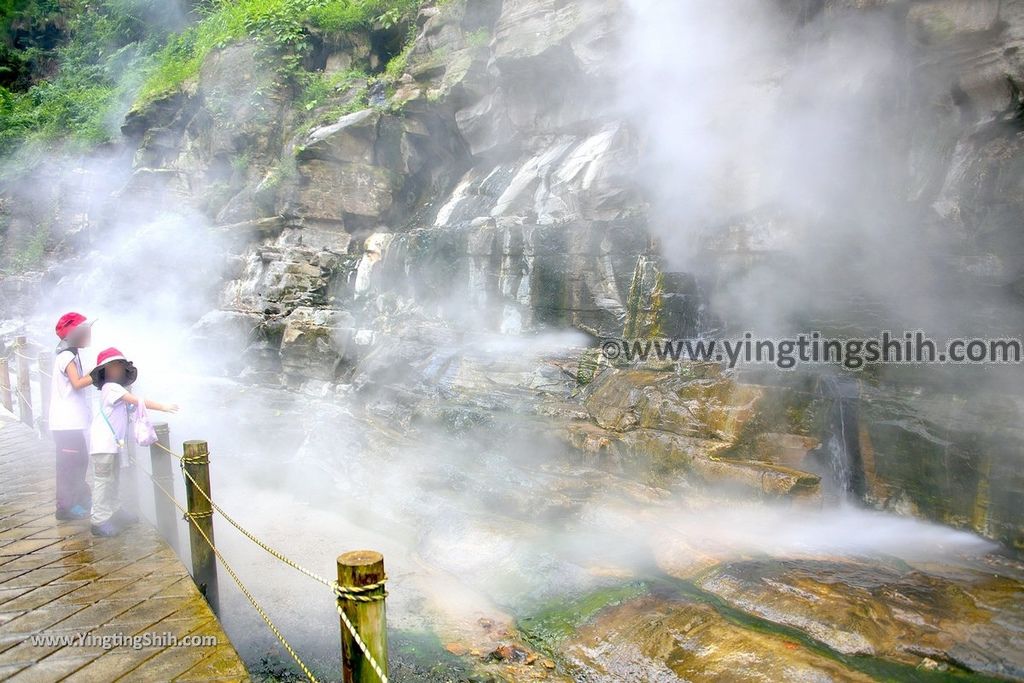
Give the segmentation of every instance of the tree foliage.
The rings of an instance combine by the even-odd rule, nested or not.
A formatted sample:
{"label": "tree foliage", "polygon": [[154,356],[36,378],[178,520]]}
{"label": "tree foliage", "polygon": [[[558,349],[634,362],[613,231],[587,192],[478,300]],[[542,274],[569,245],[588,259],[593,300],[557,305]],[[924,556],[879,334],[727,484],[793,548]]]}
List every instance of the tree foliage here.
{"label": "tree foliage", "polygon": [[141,106],[179,88],[196,77],[210,52],[241,40],[254,39],[273,54],[275,61],[300,87],[315,80],[300,71],[308,31],[312,29],[326,33],[389,27],[414,15],[424,0],[207,0],[187,9],[173,0],[0,0],[0,14],[8,30],[0,44],[0,156],[56,143],[87,147],[117,139],[120,121],[131,106]]}

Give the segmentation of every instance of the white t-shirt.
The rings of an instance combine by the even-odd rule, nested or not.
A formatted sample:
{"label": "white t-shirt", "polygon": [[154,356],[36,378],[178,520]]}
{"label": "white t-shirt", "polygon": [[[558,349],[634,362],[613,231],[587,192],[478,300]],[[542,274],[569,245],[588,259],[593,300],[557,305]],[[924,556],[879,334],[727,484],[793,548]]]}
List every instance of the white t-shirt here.
{"label": "white t-shirt", "polygon": [[74,362],[80,377],[84,375],[81,360],[78,355],[68,349],[57,354],[51,374],[51,400],[48,418],[50,431],[82,431],[90,429],[91,421],[91,410],[88,394],[92,389],[88,388],[77,390],[73,387],[66,371],[69,366]]}
{"label": "white t-shirt", "polygon": [[128,434],[129,420],[129,405],[123,401],[123,397],[129,393],[124,387],[114,382],[108,382],[102,387],[99,413],[93,417],[90,434],[90,454],[106,454],[119,453],[121,449],[119,445],[125,443]]}

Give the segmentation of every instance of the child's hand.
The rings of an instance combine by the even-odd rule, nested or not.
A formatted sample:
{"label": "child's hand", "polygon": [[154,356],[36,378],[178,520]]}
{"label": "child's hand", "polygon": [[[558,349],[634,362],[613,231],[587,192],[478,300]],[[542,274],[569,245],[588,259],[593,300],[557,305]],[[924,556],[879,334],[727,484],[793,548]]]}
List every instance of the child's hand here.
{"label": "child's hand", "polygon": [[178,404],[172,404],[162,404],[162,411],[168,413],[176,413],[180,410]]}

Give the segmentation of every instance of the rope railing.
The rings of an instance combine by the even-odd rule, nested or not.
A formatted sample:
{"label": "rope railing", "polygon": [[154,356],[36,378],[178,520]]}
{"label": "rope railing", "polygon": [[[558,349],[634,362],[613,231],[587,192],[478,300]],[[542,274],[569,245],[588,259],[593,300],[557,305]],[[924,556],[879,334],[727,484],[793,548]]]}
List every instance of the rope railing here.
{"label": "rope railing", "polygon": [[31,400],[22,393],[18,387],[14,386],[9,388],[19,400],[25,403],[30,404]]}
{"label": "rope railing", "polygon": [[52,374],[45,369],[41,361],[41,357],[35,357],[24,354],[19,351],[17,346],[11,348],[11,350],[14,357],[31,362],[37,362],[39,366],[35,369],[41,376],[52,377]]}
{"label": "rope railing", "polygon": [[307,677],[311,683],[318,683],[317,679],[284,636],[264,609],[244,584],[233,568],[202,528],[201,526],[195,523],[195,514],[191,513],[159,482],[155,476],[143,467],[139,467],[153,483],[179,511],[183,513],[183,518],[189,521],[202,537],[240,590],[277,638],[281,644]]}
{"label": "rope railing", "polygon": [[[182,473],[200,495],[210,504],[211,508],[219,514],[232,526],[250,541],[276,559],[295,570],[331,589],[336,598],[338,613],[341,621],[381,683],[388,683],[388,677],[344,609],[343,603],[347,601],[368,603],[383,601],[388,593],[383,589],[387,580],[386,576],[379,581],[361,586],[342,586],[336,581],[331,581],[304,567],[275,549],[244,527],[215,502],[183,466],[189,462],[188,456],[176,453],[157,441],[153,445],[182,463]],[[272,624],[268,621],[269,625],[298,664],[314,683],[316,680]],[[196,525],[217,556],[233,578],[236,578],[216,547],[211,543],[205,533]],[[194,524],[194,514],[183,510],[190,523]],[[153,479],[154,483],[167,495],[166,489]],[[255,608],[260,612],[260,607],[250,598]],[[236,580],[244,594],[246,589]]]}
{"label": "rope railing", "polygon": [[[0,403],[6,409],[14,411],[16,398],[18,416],[23,423],[44,433],[48,431],[47,422],[50,394],[50,387],[45,378],[52,376],[46,369],[48,355],[41,351],[38,356],[32,357],[27,352],[33,345],[24,335],[15,337],[13,344],[8,348],[4,357],[0,357]],[[38,421],[33,411],[32,397],[33,391],[33,376],[38,372],[39,392],[42,409]],[[16,376],[17,382],[12,381]]]}
{"label": "rope railing", "polygon": [[[35,372],[39,374],[48,378],[52,378],[52,374],[46,370],[45,371],[41,365],[35,369]],[[16,353],[12,355],[7,357],[6,360],[10,361],[14,358],[20,358],[29,360],[38,361],[38,359],[33,359],[24,355]]]}
{"label": "rope railing", "polygon": [[[36,368],[35,372],[41,375],[48,377],[52,377],[51,373],[45,371],[40,368]],[[7,358],[8,362],[13,356]]]}
{"label": "rope railing", "polygon": [[13,411],[16,404],[19,418],[26,425],[33,428],[39,427],[42,432],[46,433],[46,420],[49,404],[49,386],[43,378],[42,363],[39,363],[39,394],[42,399],[43,407],[42,414],[38,422],[33,412],[32,389],[33,363],[40,360],[22,353],[18,349],[24,347],[21,338],[11,350],[8,356],[0,358],[0,403],[9,410]]}
{"label": "rope railing", "polygon": [[[375,553],[379,566],[370,568],[366,574],[357,569],[345,582],[359,585],[342,585],[342,568],[364,567],[366,558],[360,556],[358,564],[344,565],[345,554],[338,559],[339,580],[330,580],[294,561],[250,531],[214,501],[209,491],[208,458],[205,442],[186,442],[184,455],[175,452],[158,440],[151,446],[178,461],[186,483],[189,505],[184,507],[174,496],[169,462],[164,458],[160,476],[139,466],[153,484],[155,489],[178,510],[189,525],[192,547],[193,576],[212,604],[216,605],[216,563],[220,564],[311,683],[318,683],[314,675],[240,578],[214,542],[212,520],[215,512],[252,543],[280,562],[330,589],[334,597],[343,635],[343,665],[348,680],[350,672],[357,669],[363,673],[351,677],[361,683],[373,680],[373,676],[382,683],[387,683],[383,603],[387,595],[382,557]],[[29,345],[20,337],[7,358],[0,357],[0,393],[17,399],[22,421],[29,426],[40,426],[46,432],[45,416],[48,410],[49,388],[43,377],[53,377],[45,368],[45,353],[36,358],[21,352]],[[37,363],[44,418],[36,425],[32,417],[32,362]],[[170,508],[158,506],[157,515],[164,533],[175,538],[173,512]],[[198,552],[207,562],[201,566],[209,571],[210,583],[203,583],[196,559]],[[376,647],[377,656],[357,624],[366,626]],[[9,370],[16,367],[18,383],[12,382]],[[197,443],[202,445],[202,451],[191,450]],[[153,450],[153,467],[157,467],[157,456]],[[209,505],[192,505],[200,499]],[[164,426],[162,441],[168,436]]]}
{"label": "rope railing", "polygon": [[[370,652],[368,647],[359,634],[358,631],[342,607],[341,602],[346,599],[353,599],[343,597],[340,591],[344,589],[337,587],[338,603],[337,611],[346,628],[366,659],[369,664],[382,683],[388,683],[388,678],[374,657]],[[379,598],[373,601],[383,600],[385,593]]]}
{"label": "rope railing", "polygon": [[[188,472],[182,469],[184,476],[192,482],[198,492],[211,504],[212,508],[245,537],[269,554],[294,569],[328,587],[333,587],[336,582],[332,582],[293,561],[261,540],[239,523],[211,499]],[[180,455],[170,450],[157,441],[154,445],[183,463],[187,460],[184,455]]]}

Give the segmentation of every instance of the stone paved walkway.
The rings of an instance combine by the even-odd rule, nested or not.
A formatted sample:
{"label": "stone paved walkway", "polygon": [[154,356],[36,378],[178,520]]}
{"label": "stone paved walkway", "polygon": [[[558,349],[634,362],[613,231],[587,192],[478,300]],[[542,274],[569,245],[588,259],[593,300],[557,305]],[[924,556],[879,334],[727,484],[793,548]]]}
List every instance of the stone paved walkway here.
{"label": "stone paved walkway", "polygon": [[[31,681],[190,681],[248,681],[247,669],[176,555],[145,521],[114,539],[92,538],[87,522],[57,522],[54,516],[54,458],[52,449],[0,407],[0,679],[20,683]],[[181,643],[186,636],[210,636],[199,647]],[[88,637],[91,643],[74,640]]]}

